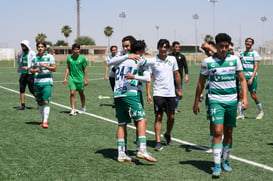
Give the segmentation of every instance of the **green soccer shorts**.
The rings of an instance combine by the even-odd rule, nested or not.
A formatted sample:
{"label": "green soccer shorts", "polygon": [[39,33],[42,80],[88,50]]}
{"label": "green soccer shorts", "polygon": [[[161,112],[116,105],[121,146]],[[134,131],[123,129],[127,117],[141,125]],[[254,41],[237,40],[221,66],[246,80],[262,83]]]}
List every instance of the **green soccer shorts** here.
{"label": "green soccer shorts", "polygon": [[70,81],[69,79],[69,84],[70,90],[83,91],[84,91],[84,82],[77,83],[72,80]]}
{"label": "green soccer shorts", "polygon": [[34,87],[35,94],[36,98],[36,100],[38,103],[41,102],[46,101],[50,101],[52,92],[52,85],[48,84],[44,85],[35,84]]}

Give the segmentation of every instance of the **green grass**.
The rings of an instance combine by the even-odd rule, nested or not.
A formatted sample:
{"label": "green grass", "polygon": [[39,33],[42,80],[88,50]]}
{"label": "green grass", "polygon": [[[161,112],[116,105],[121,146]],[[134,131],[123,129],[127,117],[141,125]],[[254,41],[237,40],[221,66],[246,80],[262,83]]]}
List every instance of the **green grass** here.
{"label": "green grass", "polygon": [[[176,142],[172,147],[166,147],[160,152],[155,152],[152,148],[154,144],[154,136],[147,133],[148,149],[159,162],[153,163],[135,158],[134,152],[135,129],[128,128],[128,147],[132,156],[136,161],[132,163],[117,163],[116,158],[116,133],[117,125],[88,115],[68,116],[69,110],[52,103],[49,121],[49,129],[43,129],[39,126],[40,116],[33,98],[26,96],[26,103],[31,109],[16,112],[15,107],[20,106],[19,94],[0,88],[0,129],[0,180],[120,180],[211,180],[210,172],[213,165],[211,154],[207,154],[202,150]],[[263,120],[255,120],[257,109],[253,101],[249,98],[249,107],[246,113],[247,119],[238,121],[237,127],[234,132],[232,155],[268,166],[273,168],[273,158],[272,121],[273,113],[271,109],[273,105],[272,98],[272,66],[265,66],[261,65],[259,69],[259,88],[258,95],[263,104],[265,115]],[[183,99],[180,103],[181,113],[176,115],[172,136],[179,139],[204,146],[209,146],[209,123],[205,118],[205,104],[201,103],[201,113],[197,116],[192,113],[192,108],[200,66],[190,66],[189,82],[183,86]],[[113,99],[98,99],[99,95],[112,96],[109,82],[104,80],[104,63],[94,63],[88,70],[89,84],[85,91],[87,103],[87,112],[116,121],[114,109],[106,105],[112,103]],[[234,170],[230,173],[222,172],[221,180],[272,180],[273,172],[268,170],[239,161],[231,159],[230,163]],[[62,84],[65,70],[65,66],[58,66],[54,78],[52,102],[70,107],[68,86]],[[4,67],[0,65],[1,86],[17,91],[19,74],[15,73],[17,69]],[[147,130],[154,131],[153,124],[154,120],[153,107],[145,102],[145,110],[148,120]],[[77,94],[75,107],[80,108],[80,100]],[[162,132],[167,128],[164,120]]]}

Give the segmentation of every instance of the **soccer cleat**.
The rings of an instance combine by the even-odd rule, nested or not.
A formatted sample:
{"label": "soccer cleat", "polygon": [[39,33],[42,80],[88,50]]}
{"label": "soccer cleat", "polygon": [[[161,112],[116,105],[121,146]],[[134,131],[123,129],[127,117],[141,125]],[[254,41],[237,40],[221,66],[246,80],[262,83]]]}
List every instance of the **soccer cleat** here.
{"label": "soccer cleat", "polygon": [[118,155],[117,161],[120,163],[125,162],[132,162],[132,159],[124,152],[120,152]]}
{"label": "soccer cleat", "polygon": [[44,128],[48,128],[48,123],[47,122],[43,122],[39,125]]}
{"label": "soccer cleat", "polygon": [[161,151],[163,148],[162,144],[159,142],[157,142],[155,148],[154,146],[154,150],[159,151]]}
{"label": "soccer cleat", "polygon": [[232,171],[232,169],[229,164],[227,160],[225,160],[222,162],[222,166],[223,170],[227,171],[228,172]]}
{"label": "soccer cleat", "polygon": [[25,106],[20,106],[19,108],[18,106],[16,110],[26,110],[28,108]]}
{"label": "soccer cleat", "polygon": [[81,114],[86,112],[86,108],[85,107],[81,107],[79,111],[77,112],[80,114]]}
{"label": "soccer cleat", "polygon": [[171,136],[169,134],[168,136],[166,132],[164,135],[165,141],[166,139],[166,144],[169,146],[173,145],[172,144]]}
{"label": "soccer cleat", "polygon": [[180,110],[176,109],[175,110],[176,115],[178,113],[180,113]]}
{"label": "soccer cleat", "polygon": [[77,113],[75,109],[72,109],[70,113],[69,112],[70,116],[78,115],[77,114]]}
{"label": "soccer cleat", "polygon": [[213,153],[212,148],[209,148],[209,149],[205,151],[205,152],[209,154],[212,153]]}
{"label": "soccer cleat", "polygon": [[146,150],[141,150],[143,151],[139,150],[137,153],[137,157],[139,158],[146,159],[148,161],[152,162],[156,162],[157,160],[150,155]]}
{"label": "soccer cleat", "polygon": [[216,164],[212,173],[212,178],[219,178],[221,173],[221,168],[220,164],[217,164],[217,166]]}
{"label": "soccer cleat", "polygon": [[256,118],[256,119],[260,119],[259,120],[263,118],[264,114],[262,111],[261,114],[260,112]]}
{"label": "soccer cleat", "polygon": [[236,119],[238,120],[241,119],[245,119],[244,115],[239,115],[239,117],[238,115]]}

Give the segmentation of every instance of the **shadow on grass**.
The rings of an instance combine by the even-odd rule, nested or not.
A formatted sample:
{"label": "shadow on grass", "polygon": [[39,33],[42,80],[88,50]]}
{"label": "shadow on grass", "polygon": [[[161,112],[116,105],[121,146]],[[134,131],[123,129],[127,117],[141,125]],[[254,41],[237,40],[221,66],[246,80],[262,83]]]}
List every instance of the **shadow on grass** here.
{"label": "shadow on grass", "polygon": [[[105,149],[99,150],[94,153],[98,154],[102,154],[104,158],[112,159],[113,160],[117,162],[117,158],[118,152],[117,154],[117,149],[108,148],[110,149]],[[135,163],[137,165],[153,166],[156,164],[150,164],[153,162],[147,163],[149,164],[145,163],[143,163],[139,160],[141,159],[133,159],[133,163]],[[136,155],[136,152],[134,151],[128,150],[128,155],[133,156],[131,155]],[[143,160],[144,162],[148,162],[149,161]]]}
{"label": "shadow on grass", "polygon": [[270,145],[273,146],[273,143],[269,143],[266,145]]}
{"label": "shadow on grass", "polygon": [[30,125],[40,125],[41,124],[41,120],[40,122],[36,121],[28,121],[30,122],[25,122],[25,124]]}
{"label": "shadow on grass", "polygon": [[[18,106],[16,107],[12,107],[18,111],[24,111],[19,109],[21,106]],[[30,107],[26,107],[26,109],[24,110],[31,109],[37,109],[37,106],[36,108]]]}
{"label": "shadow on grass", "polygon": [[186,165],[191,165],[197,168],[198,169],[203,171],[209,174],[213,173],[212,172],[212,169],[210,168],[214,167],[214,163],[211,161],[201,161],[193,160],[189,160],[188,161],[184,161],[178,162],[183,165],[184,165],[188,164]]}
{"label": "shadow on grass", "polygon": [[202,146],[202,147],[193,146],[191,145],[184,144],[180,145],[180,147],[185,149],[186,152],[191,152],[193,150],[199,150],[204,151],[207,147]]}
{"label": "shadow on grass", "polygon": [[103,106],[108,106],[114,108],[116,107],[112,104],[104,104],[106,103],[102,104],[101,102],[100,106],[102,107]]}
{"label": "shadow on grass", "polygon": [[60,111],[60,113],[69,114],[71,112],[69,111]]}

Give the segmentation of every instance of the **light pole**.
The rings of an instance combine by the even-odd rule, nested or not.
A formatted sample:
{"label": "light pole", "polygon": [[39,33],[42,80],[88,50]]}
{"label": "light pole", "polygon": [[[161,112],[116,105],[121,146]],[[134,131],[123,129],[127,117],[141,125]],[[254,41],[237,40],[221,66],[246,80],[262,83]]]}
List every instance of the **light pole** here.
{"label": "light pole", "polygon": [[[264,36],[264,25],[266,20],[267,22],[267,18],[268,17],[264,16],[260,18],[263,24],[263,44],[264,46],[265,41]],[[261,47],[265,48],[263,46]],[[263,50],[264,53],[264,48]]]}
{"label": "light pole", "polygon": [[219,1],[217,0],[207,0],[212,3],[213,3],[213,36],[215,36],[215,3]]}
{"label": "light pole", "polygon": [[[159,25],[155,25],[156,31],[156,39],[155,44],[157,44],[159,33],[158,33],[160,26]],[[156,47],[155,50],[157,49]]]}
{"label": "light pole", "polygon": [[126,14],[123,10],[119,15],[120,18],[122,19],[121,24],[121,33],[123,37],[123,21],[126,17]]}
{"label": "light pole", "polygon": [[197,45],[198,41],[197,43],[198,36],[197,38],[198,35],[197,22],[198,18],[199,20],[199,15],[197,13],[193,15],[193,19],[195,20],[195,65],[197,62]]}

